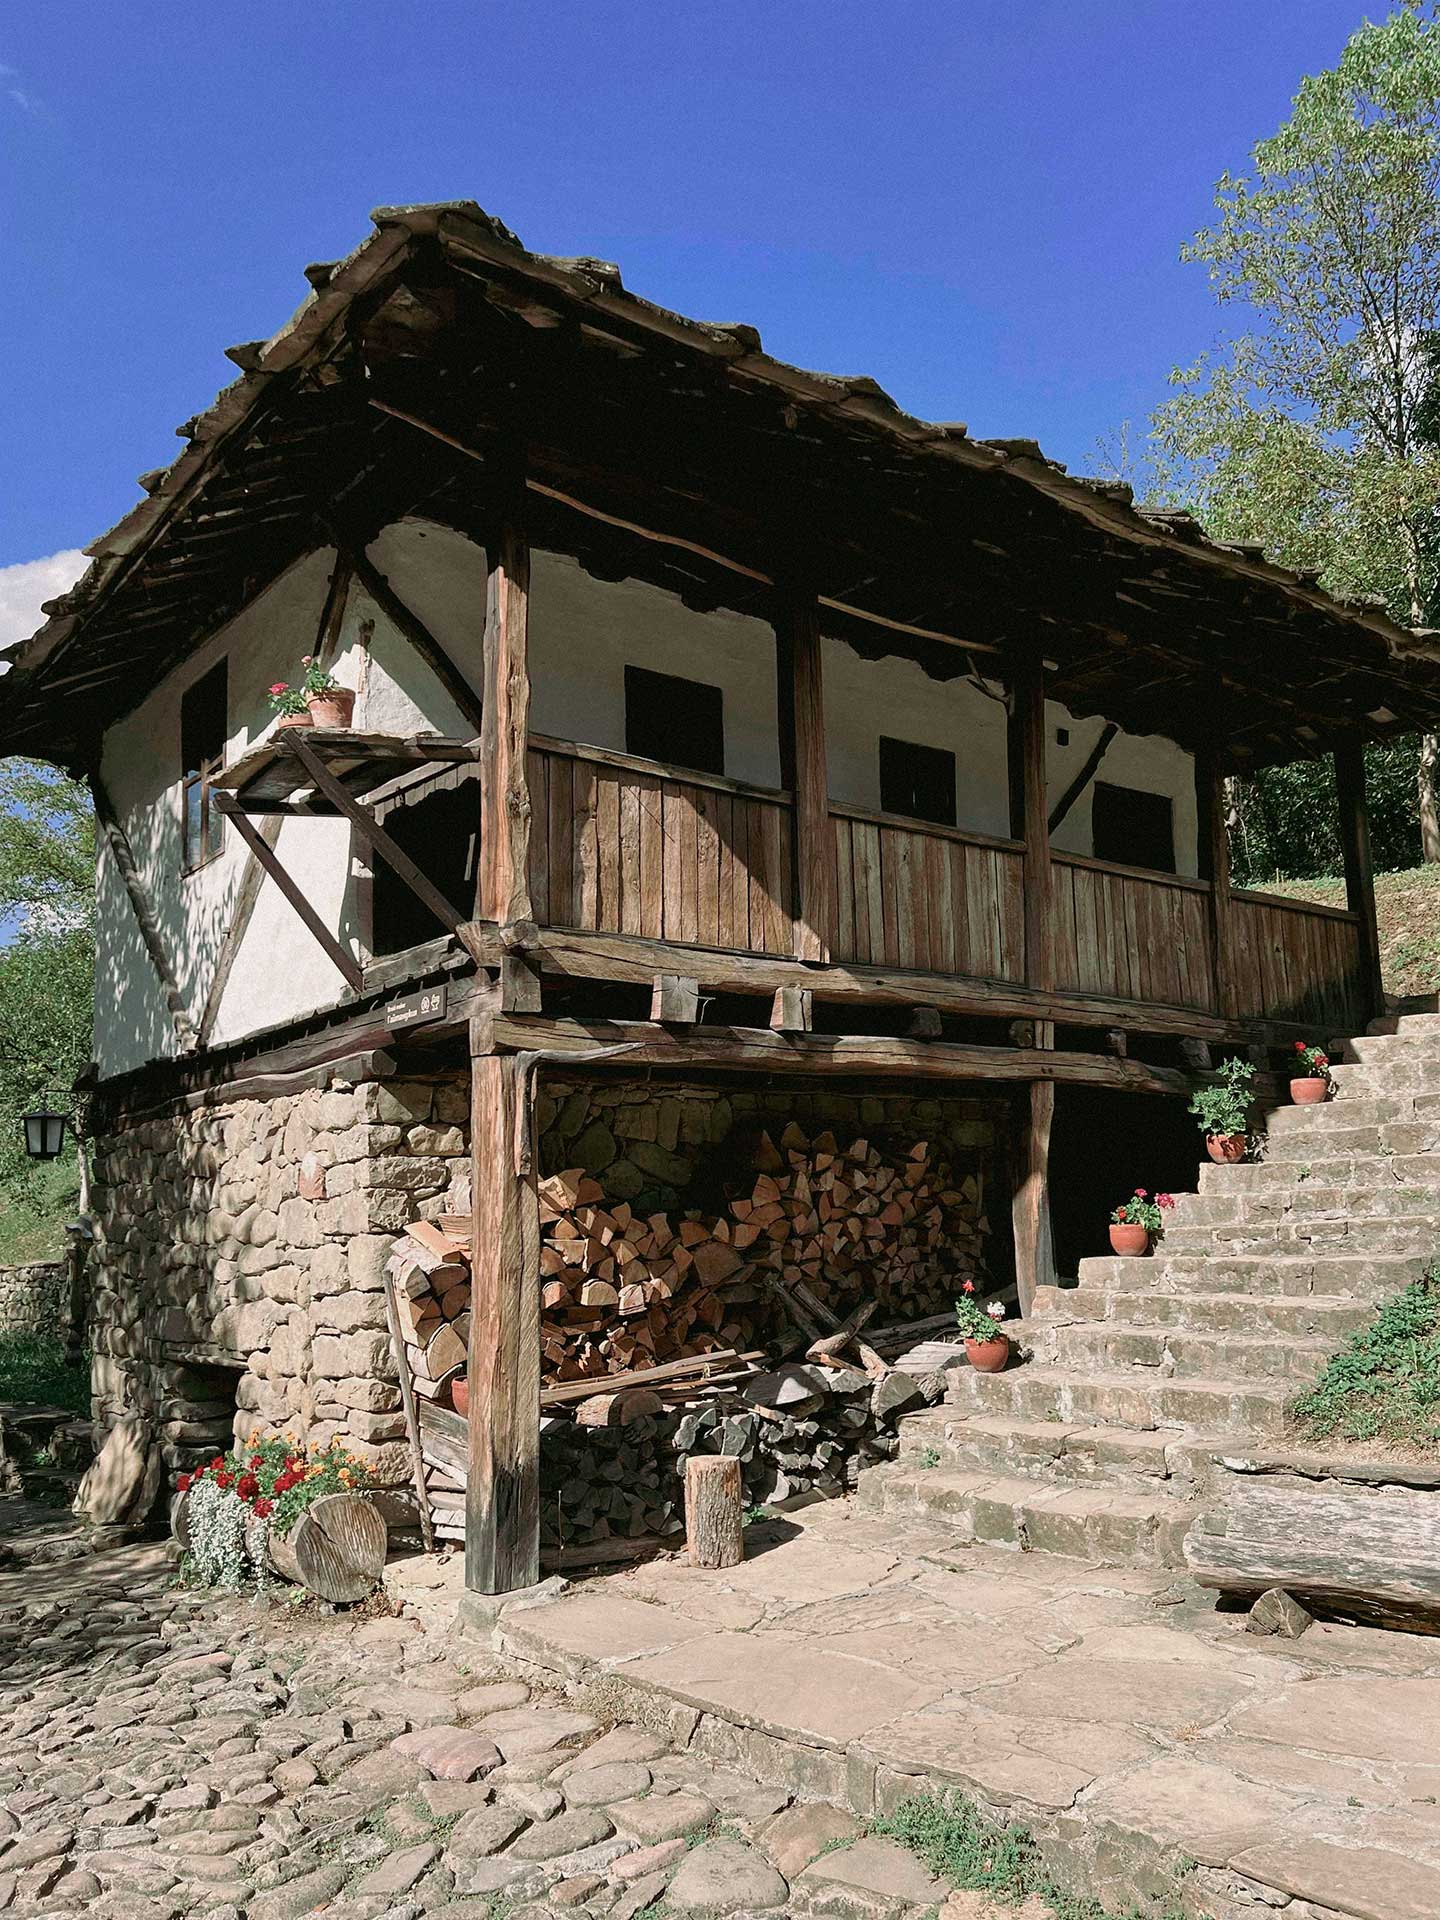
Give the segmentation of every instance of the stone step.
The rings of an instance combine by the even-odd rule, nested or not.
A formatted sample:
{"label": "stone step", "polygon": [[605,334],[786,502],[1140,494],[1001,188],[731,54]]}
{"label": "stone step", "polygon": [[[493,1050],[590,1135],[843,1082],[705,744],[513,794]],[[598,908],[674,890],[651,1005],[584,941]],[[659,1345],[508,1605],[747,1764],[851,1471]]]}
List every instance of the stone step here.
{"label": "stone step", "polygon": [[1433,1212],[1440,1224],[1440,1156],[1417,1156],[1404,1160],[1380,1161],[1374,1180],[1328,1184],[1313,1173],[1305,1179],[1297,1173],[1287,1180],[1251,1183],[1175,1196],[1175,1205],[1167,1220],[1165,1238],[1173,1246],[1177,1234],[1199,1227],[1262,1223],[1293,1216],[1344,1214],[1356,1219],[1384,1220]]}
{"label": "stone step", "polygon": [[1326,1130],[1272,1130],[1266,1139],[1263,1164],[1287,1167],[1292,1172],[1305,1164],[1317,1169],[1345,1161],[1388,1159],[1393,1156],[1440,1155],[1440,1100],[1433,1109],[1379,1122],[1336,1125]]}
{"label": "stone step", "polygon": [[[1440,1034],[1440,1011],[1431,1010],[1397,1014],[1389,1014],[1370,1022],[1367,1032],[1373,1035],[1396,1033],[1431,1033]],[[1431,995],[1430,1000],[1433,1008],[1440,996]]]}
{"label": "stone step", "polygon": [[1210,1333],[1249,1333],[1288,1337],[1315,1337],[1337,1346],[1353,1333],[1374,1321],[1377,1302],[1339,1295],[1259,1296],[1242,1289],[1211,1292],[1149,1293],[1083,1285],[1075,1288],[1043,1287],[1037,1289],[1031,1326],[1056,1318],[1092,1323],[1125,1323],[1132,1326],[1171,1328]]}
{"label": "stone step", "polygon": [[1114,1374],[1129,1368],[1152,1371],[1176,1380],[1216,1380],[1285,1384],[1293,1391],[1312,1382],[1336,1349],[1337,1342],[1318,1336],[1246,1332],[1220,1333],[1123,1323],[1055,1319],[1034,1350],[1044,1363],[1087,1373]]}
{"label": "stone step", "polygon": [[1359,1126],[1375,1126],[1422,1119],[1440,1114],[1440,1090],[1365,1096],[1357,1093],[1316,1106],[1283,1105],[1272,1110],[1266,1117],[1266,1131],[1272,1149],[1277,1136],[1300,1134],[1325,1136]]}
{"label": "stone step", "polygon": [[[1385,1129],[1357,1129],[1331,1139],[1290,1136],[1287,1145],[1310,1144],[1310,1153],[1294,1150],[1294,1157],[1230,1165],[1202,1164],[1198,1198],[1221,1194],[1242,1196],[1315,1187],[1323,1189],[1373,1187],[1384,1191],[1398,1185],[1440,1189],[1440,1151],[1378,1151],[1378,1141],[1382,1132],[1409,1142],[1411,1136],[1428,1137],[1440,1146],[1440,1121],[1424,1126],[1392,1126]],[[1353,1140],[1357,1133],[1364,1137],[1369,1151],[1345,1151],[1336,1140]]]}
{"label": "stone step", "polygon": [[1345,1211],[1327,1215],[1319,1212],[1290,1213],[1275,1219],[1211,1223],[1171,1229],[1166,1235],[1167,1251],[1174,1254],[1200,1254],[1225,1261],[1239,1255],[1278,1256],[1342,1256],[1363,1260],[1368,1257],[1402,1255],[1434,1255],[1439,1221],[1434,1211],[1392,1216],[1358,1215]]}
{"label": "stone step", "polygon": [[1294,1386],[1263,1382],[1167,1377],[1139,1370],[1108,1373],[1078,1373],[1074,1369],[1035,1361],[991,1375],[960,1367],[948,1373],[947,1403],[973,1413],[1014,1416],[1020,1419],[1151,1430],[1160,1427],[1178,1427],[1219,1434],[1278,1436],[1286,1428],[1285,1408]]}
{"label": "stone step", "polygon": [[1139,1259],[1103,1255],[1079,1261],[1080,1289],[1160,1297],[1239,1295],[1261,1299],[1349,1298],[1361,1302],[1378,1302],[1422,1277],[1435,1253],[1433,1242],[1410,1253],[1369,1254],[1362,1248],[1323,1253],[1292,1250],[1286,1253],[1212,1254],[1179,1251],[1167,1240],[1154,1255]]}
{"label": "stone step", "polygon": [[1336,1101],[1357,1096],[1366,1097],[1398,1093],[1428,1093],[1440,1090],[1440,1057],[1432,1053],[1407,1051],[1401,1055],[1383,1062],[1357,1064],[1343,1063],[1332,1066],[1331,1075],[1336,1091]]}
{"label": "stone step", "polygon": [[862,1475],[858,1503],[889,1514],[919,1516],[953,1529],[961,1541],[1014,1546],[1116,1567],[1178,1567],[1183,1565],[1182,1540],[1195,1516],[1192,1505],[1163,1493],[1134,1492],[1102,1486],[1060,1486],[1021,1477],[960,1468],[910,1469],[897,1463]]}
{"label": "stone step", "polygon": [[1411,1059],[1428,1062],[1433,1070],[1440,1072],[1440,1021],[1434,1028],[1408,1026],[1392,1033],[1354,1036],[1343,1042],[1343,1059],[1335,1063],[1387,1064]]}
{"label": "stone step", "polygon": [[1189,1499],[1215,1453],[1231,1442],[1170,1428],[1141,1431],[1125,1428],[1023,1420],[1003,1415],[964,1415],[957,1409],[943,1406],[907,1417],[900,1423],[898,1463],[908,1471],[933,1471],[938,1466],[1054,1480],[1070,1484],[1101,1485],[1134,1492],[1164,1490]]}

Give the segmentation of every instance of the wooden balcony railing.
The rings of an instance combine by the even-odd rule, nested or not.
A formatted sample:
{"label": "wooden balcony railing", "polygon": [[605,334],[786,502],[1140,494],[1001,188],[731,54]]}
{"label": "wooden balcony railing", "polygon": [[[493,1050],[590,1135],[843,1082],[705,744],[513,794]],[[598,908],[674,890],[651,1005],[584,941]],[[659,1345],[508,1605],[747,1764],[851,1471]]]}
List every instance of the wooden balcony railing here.
{"label": "wooden balcony railing", "polygon": [[1311,1027],[1322,1045],[1331,1033],[1359,1027],[1369,1018],[1359,916],[1344,910],[1257,892],[1237,891],[1232,895],[1230,968],[1236,986],[1238,1015],[1296,1022]]}
{"label": "wooden balcony railing", "polygon": [[653,762],[532,734],[528,762],[532,812],[530,883],[534,913],[541,924],[779,955],[793,952],[790,795],[704,774],[678,774]]}
{"label": "wooden balcony railing", "polygon": [[1023,858],[1019,844],[834,804],[830,810],[836,850],[837,914],[831,949],[834,959],[1019,982],[1024,976]]}
{"label": "wooden balcony railing", "polygon": [[[779,956],[795,953],[792,798],[788,793],[703,774],[680,773],[648,760],[532,735],[528,762],[532,809],[530,880],[534,911],[541,924]],[[836,908],[829,953],[838,962],[1019,982],[1025,980],[1023,858],[1021,844],[834,803],[829,809],[836,868]],[[1063,993],[1219,1015],[1209,884],[1203,881],[1058,854],[1051,859],[1058,989]],[[1230,898],[1228,957],[1234,1016],[1296,1022],[1323,1038],[1365,1018],[1360,925],[1352,912],[1237,889]]]}
{"label": "wooden balcony railing", "polygon": [[1082,857],[1058,854],[1052,857],[1052,889],[1056,928],[1057,983],[1060,988],[1123,1000],[1215,1012],[1216,1000],[1207,882],[1107,864]]}

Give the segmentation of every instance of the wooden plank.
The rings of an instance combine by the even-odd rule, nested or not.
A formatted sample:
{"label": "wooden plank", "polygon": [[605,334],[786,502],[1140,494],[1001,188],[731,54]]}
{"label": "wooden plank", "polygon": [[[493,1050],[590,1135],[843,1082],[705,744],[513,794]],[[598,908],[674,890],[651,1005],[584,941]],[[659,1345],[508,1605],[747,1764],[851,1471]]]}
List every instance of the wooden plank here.
{"label": "wooden plank", "polygon": [[856,869],[857,943],[861,957],[869,964],[884,964],[883,897],[883,871],[879,828],[869,823],[856,823],[852,829]]}
{"label": "wooden plank", "polygon": [[897,963],[902,967],[915,968],[921,965],[916,925],[917,876],[914,867],[915,840],[911,834],[897,832],[889,836],[887,853],[893,875],[895,903],[895,955]]}
{"label": "wooden plank", "polygon": [[393,1361],[400,1390],[408,1440],[423,1544],[426,1552],[435,1551],[435,1540],[422,1451],[421,1436],[409,1359],[399,1323],[392,1277],[387,1266],[382,1271],[386,1315]]}
{"label": "wooden plank", "polygon": [[718,920],[717,946],[730,947],[742,943],[744,872],[744,861],[736,846],[736,815],[743,812],[744,803],[729,795],[718,796],[717,827],[719,839]]}
{"label": "wooden plank", "polygon": [[766,951],[778,955],[793,953],[794,938],[793,849],[792,823],[783,809],[773,804],[756,802],[761,813],[767,865],[770,880],[767,892],[767,930]]}
{"label": "wooden plank", "polygon": [[879,834],[881,897],[881,938],[880,955],[884,963],[891,966],[903,965],[900,942],[900,911],[898,895],[899,865],[897,843],[902,836],[897,830],[885,828]]}
{"label": "wooden plank", "polygon": [[1363,747],[1358,739],[1344,741],[1334,753],[1340,814],[1340,831],[1348,910],[1357,917],[1357,971],[1360,1002],[1357,1013],[1364,1020],[1384,1012],[1385,1002],[1375,898]]}
{"label": "wooden plank", "polygon": [[481,841],[475,916],[504,926],[533,920],[528,881],[532,810],[526,775],[529,701],[528,642],[529,547],[517,517],[512,516],[485,545],[489,562],[484,640],[484,680],[480,791]]}
{"label": "wooden plank", "polygon": [[466,1492],[465,1580],[468,1589],[489,1595],[533,1586],[539,1577],[539,1214],[534,1172],[516,1172],[516,1143],[531,1123],[529,1066],[510,1056],[475,1053],[471,1065],[473,1224],[472,1300],[468,1360],[470,1394],[468,1474]]}
{"label": "wooden plank", "polygon": [[360,963],[340,943],[313,907],[308,896],[297,884],[261,834],[240,808],[240,803],[231,797],[216,795],[216,802],[232,821],[254,856],[353,991],[358,993],[363,986],[364,974]]}
{"label": "wooden plank", "polygon": [[638,822],[638,861],[636,865],[638,892],[638,912],[632,915],[629,904],[630,856],[628,806],[622,799],[622,881],[625,887],[627,932],[631,931],[630,920],[639,922],[635,930],[646,938],[660,939],[664,926],[666,850],[663,811],[664,783],[658,779],[640,778],[635,782]]}
{"label": "wooden plank", "polygon": [[768,800],[788,807],[793,799],[787,788],[774,788],[687,768],[677,774],[676,765],[532,731],[529,744],[542,750],[610,769],[624,776],[634,776],[641,780],[673,780],[680,777],[688,785],[750,798]]}
{"label": "wooden plank", "polygon": [[600,875],[598,808],[599,775],[593,764],[577,761],[571,766],[571,785],[573,812],[572,876],[577,925],[589,928],[598,926]]}
{"label": "wooden plank", "polygon": [[[528,857],[532,908],[539,925],[554,924],[549,893],[549,851],[547,830],[538,830],[532,833]],[[531,749],[527,754],[527,779],[536,820],[541,824],[541,829],[548,828],[548,795],[550,755]]]}
{"label": "wooden plank", "polygon": [[674,787],[667,803],[667,824],[672,800],[675,807],[675,834],[668,844],[666,853],[675,852],[678,859],[680,886],[679,890],[680,920],[673,936],[685,944],[695,944],[698,938],[698,894],[699,790],[685,786]]}
{"label": "wooden plank", "polygon": [[607,931],[639,933],[641,924],[640,828],[640,793],[611,770],[601,769],[597,773],[596,801],[598,870],[596,926]]}
{"label": "wooden plank", "polygon": [[720,945],[720,872],[721,862],[718,811],[723,798],[728,805],[728,796],[721,796],[708,789],[696,789],[696,940],[700,944],[714,947]]}
{"label": "wooden plank", "polygon": [[778,671],[789,676],[790,699],[781,703],[782,726],[788,726],[790,736],[782,749],[782,764],[793,767],[794,806],[792,824],[794,951],[800,959],[814,961],[828,958],[834,925],[836,882],[830,829],[821,643],[816,602],[811,596],[786,595],[776,620]]}
{"label": "wooden plank", "polygon": [[1025,868],[1023,856],[997,852],[994,862],[996,906],[999,918],[1002,956],[1000,978],[1017,983],[1024,981],[1024,894]]}
{"label": "wooden plank", "polygon": [[574,927],[581,924],[576,911],[573,868],[573,803],[572,782],[575,763],[561,756],[553,756],[550,767],[547,799],[548,821],[535,820],[535,832],[544,832],[549,850],[550,910],[552,924]]}
{"label": "wooden plank", "polygon": [[1194,769],[1197,816],[1197,848],[1199,872],[1208,887],[1206,904],[1211,954],[1211,1004],[1222,1017],[1231,1018],[1239,1012],[1241,992],[1226,813],[1223,775],[1212,754],[1196,754]]}
{"label": "wooden plank", "polygon": [[660,800],[663,841],[662,925],[665,939],[670,942],[682,943],[683,901],[681,834],[680,818],[682,801],[679,789],[673,783],[665,783],[661,789]]}
{"label": "wooden plank", "polygon": [[92,772],[88,779],[101,840],[108,848],[121,877],[142,940],[158,978],[182,1049],[193,1049],[199,1038],[168,957],[148,888],[136,862],[130,841],[98,772]]}
{"label": "wooden plank", "polygon": [[852,837],[852,824],[848,819],[832,814],[830,824],[833,839],[836,877],[836,912],[832,956],[837,959],[845,960],[857,958],[855,923],[856,903]]}

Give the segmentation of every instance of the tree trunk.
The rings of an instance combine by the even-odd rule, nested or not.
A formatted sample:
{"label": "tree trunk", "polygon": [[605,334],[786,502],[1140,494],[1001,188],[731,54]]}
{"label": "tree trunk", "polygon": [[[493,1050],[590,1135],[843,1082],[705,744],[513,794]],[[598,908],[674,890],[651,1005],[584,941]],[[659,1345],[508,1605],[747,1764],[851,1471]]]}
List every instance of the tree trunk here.
{"label": "tree trunk", "polygon": [[1437,807],[1436,779],[1440,756],[1440,736],[1427,732],[1421,738],[1417,778],[1422,860],[1428,863],[1440,862],[1440,811]]}
{"label": "tree trunk", "polygon": [[687,1459],[685,1473],[686,1531],[691,1565],[698,1567],[721,1568],[738,1564],[743,1558],[743,1504],[741,1470],[738,1458],[716,1455],[695,1455]]}
{"label": "tree trunk", "polygon": [[325,1599],[336,1603],[361,1601],[373,1591],[383,1572],[388,1542],[387,1525],[375,1505],[362,1493],[337,1493],[316,1499],[285,1538],[270,1535],[270,1557],[278,1573]]}

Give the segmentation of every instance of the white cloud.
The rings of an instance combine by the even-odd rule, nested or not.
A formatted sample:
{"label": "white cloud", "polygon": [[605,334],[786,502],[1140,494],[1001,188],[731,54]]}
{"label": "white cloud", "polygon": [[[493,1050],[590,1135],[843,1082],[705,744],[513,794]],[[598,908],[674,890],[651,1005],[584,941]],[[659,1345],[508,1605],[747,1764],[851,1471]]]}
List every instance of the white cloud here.
{"label": "white cloud", "polygon": [[0,568],[0,650],[28,637],[43,623],[42,602],[60,595],[73,585],[89,563],[85,555],[78,549],[70,549],[45,557]]}

